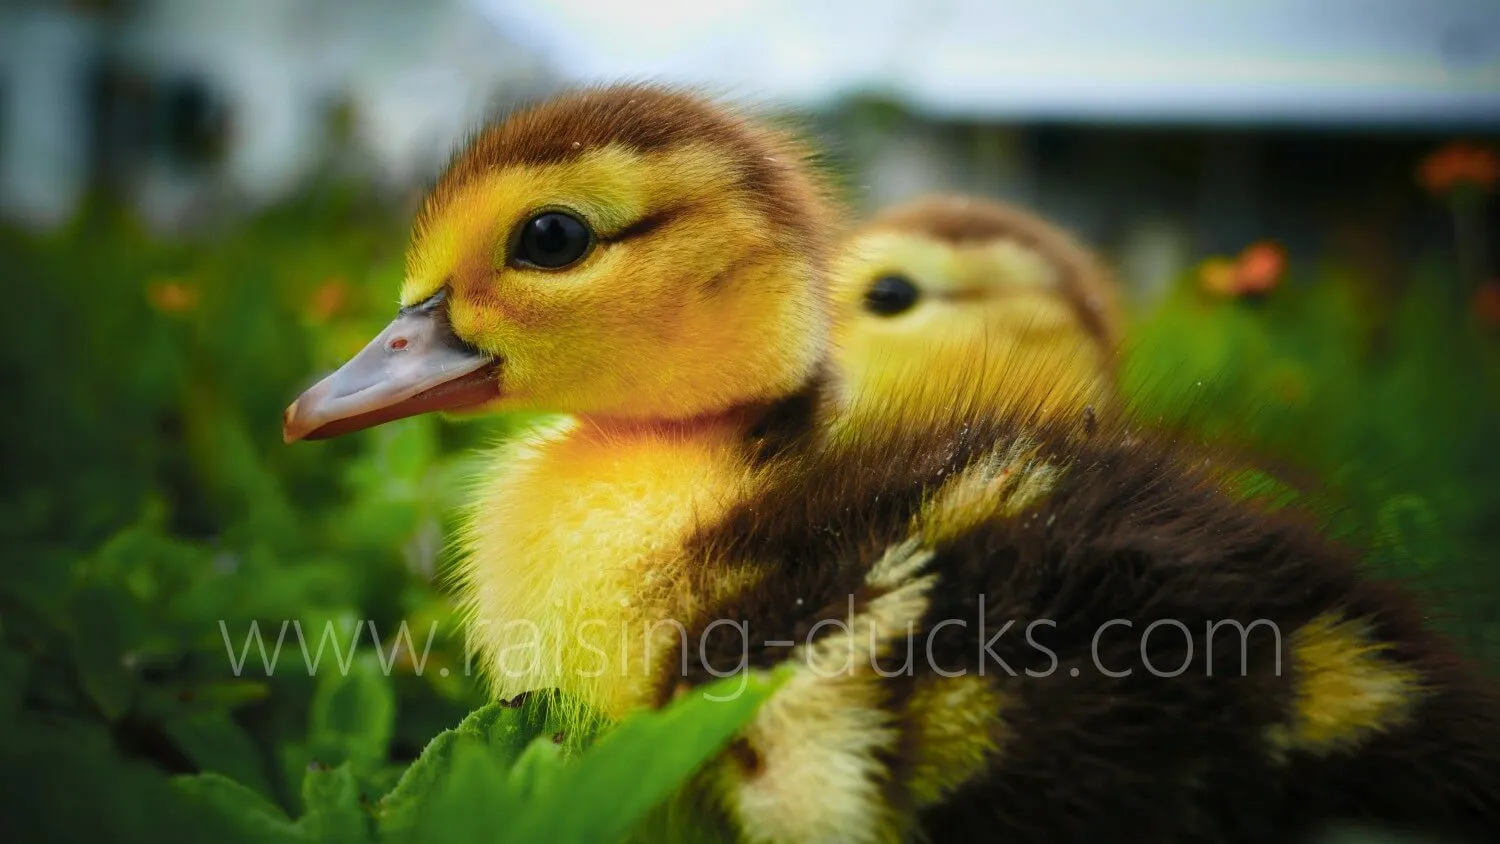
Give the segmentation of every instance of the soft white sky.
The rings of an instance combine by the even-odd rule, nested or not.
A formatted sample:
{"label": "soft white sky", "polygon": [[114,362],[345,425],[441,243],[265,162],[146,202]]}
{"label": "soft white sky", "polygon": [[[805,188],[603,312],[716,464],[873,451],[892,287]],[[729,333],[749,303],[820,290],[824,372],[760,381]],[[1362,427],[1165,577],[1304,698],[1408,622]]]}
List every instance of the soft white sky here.
{"label": "soft white sky", "polygon": [[[804,107],[855,89],[884,89],[935,115],[1023,121],[1043,118],[1218,122],[1385,123],[1450,128],[1460,124],[1500,126],[1500,0],[420,0],[152,0],[131,23],[120,46],[131,59],[163,76],[193,71],[208,78],[233,107],[235,134],[225,168],[240,194],[264,199],[292,190],[318,162],[324,95],[353,96],[361,135],[383,179],[401,185],[432,169],[485,109],[498,83],[521,95],[527,85],[551,85],[554,71],[575,82],[647,79],[693,84],[736,98]],[[1,99],[0,208],[60,220],[80,191],[87,151],[81,79],[100,34],[86,19],[46,5],[0,3],[0,69],[16,95]],[[179,188],[163,175],[167,193]]]}
{"label": "soft white sky", "polygon": [[567,75],[582,80],[643,77],[715,86],[733,94],[807,103],[851,87],[876,86],[907,94],[931,110],[1037,116],[1264,119],[1445,119],[1479,112],[1500,120],[1500,0],[821,0],[636,0],[470,0],[488,15],[554,60]]}

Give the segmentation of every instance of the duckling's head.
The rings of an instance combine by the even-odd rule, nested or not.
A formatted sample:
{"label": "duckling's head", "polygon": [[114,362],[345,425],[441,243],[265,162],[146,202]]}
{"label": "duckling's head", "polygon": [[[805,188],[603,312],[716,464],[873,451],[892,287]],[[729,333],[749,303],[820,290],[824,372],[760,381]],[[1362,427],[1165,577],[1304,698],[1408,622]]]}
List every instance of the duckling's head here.
{"label": "duckling's head", "polygon": [[934,196],[912,201],[879,214],[849,237],[834,266],[835,354],[855,408],[883,416],[923,415],[976,402],[1026,407],[1032,410],[1077,410],[1107,395],[1119,327],[1115,289],[1107,268],[1095,254],[1057,226],[1022,208],[964,196]]}
{"label": "duckling's head", "polygon": [[837,215],[796,142],[697,95],[649,86],[628,85],[577,91],[515,113],[478,133],[443,174],[421,207],[412,235],[398,317],[355,358],[300,397],[283,419],[287,440],[331,436],[426,411],[540,410],[619,419],[678,420],[722,413],[792,393],[820,367],[827,341],[824,263]]}

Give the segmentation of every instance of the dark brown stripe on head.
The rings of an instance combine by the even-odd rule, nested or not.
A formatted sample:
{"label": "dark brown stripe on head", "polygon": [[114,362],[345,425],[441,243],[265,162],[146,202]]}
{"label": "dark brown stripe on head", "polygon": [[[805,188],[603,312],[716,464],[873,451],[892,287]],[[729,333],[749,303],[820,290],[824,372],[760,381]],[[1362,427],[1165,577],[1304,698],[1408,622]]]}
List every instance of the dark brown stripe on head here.
{"label": "dark brown stripe on head", "polygon": [[689,209],[682,207],[674,207],[659,210],[644,216],[610,236],[608,240],[612,242],[621,242],[647,235],[667,225],[687,213]]}
{"label": "dark brown stripe on head", "polygon": [[696,142],[736,146],[743,142],[748,129],[738,117],[689,92],[642,85],[623,85],[575,90],[518,110],[478,134],[449,175],[460,177],[476,168],[493,169],[517,165],[543,165],[563,163],[605,146],[618,145],[640,153],[652,153]]}

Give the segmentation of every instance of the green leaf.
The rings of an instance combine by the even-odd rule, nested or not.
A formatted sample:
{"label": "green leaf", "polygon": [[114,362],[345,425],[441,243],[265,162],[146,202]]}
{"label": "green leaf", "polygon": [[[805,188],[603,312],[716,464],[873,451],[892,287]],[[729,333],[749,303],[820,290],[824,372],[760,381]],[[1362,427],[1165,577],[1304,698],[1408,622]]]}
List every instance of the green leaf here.
{"label": "green leaf", "polygon": [[511,836],[510,829],[520,804],[509,790],[502,764],[476,739],[460,736],[454,743],[449,767],[420,816],[412,841],[440,841],[446,844],[492,844],[505,841],[521,841]]}
{"label": "green leaf", "polygon": [[454,730],[445,730],[433,739],[396,783],[396,787],[375,806],[375,817],[380,823],[382,837],[403,840],[415,829],[423,807],[452,759],[453,747],[459,739]]}
{"label": "green leaf", "polygon": [[[709,759],[720,752],[786,676],[747,674],[727,678],[686,696],[663,710],[637,713],[606,734],[573,765],[547,781],[545,791],[528,802],[525,811],[508,830],[508,841],[616,842],[627,836],[654,808],[668,798]],[[610,795],[608,802],[598,801],[598,795]]]}
{"label": "green leaf", "polygon": [[496,724],[513,717],[514,711],[508,704],[501,702],[492,702],[471,712],[463,718],[454,731],[484,737],[488,737]]}
{"label": "green leaf", "polygon": [[335,768],[310,767],[304,778],[302,791],[305,813],[297,825],[310,840],[335,844],[360,844],[371,840],[369,816],[362,805],[360,793],[351,766],[347,762]]}
{"label": "green leaf", "polygon": [[306,842],[312,840],[276,806],[254,791],[216,772],[197,775],[175,777],[172,784],[190,799],[215,811],[229,821],[233,827],[252,840],[275,844],[282,842]]}
{"label": "green leaf", "polygon": [[221,773],[263,794],[270,794],[272,790],[263,770],[260,758],[250,737],[226,714],[218,711],[165,719],[161,726],[175,743],[200,769]]}
{"label": "green leaf", "polygon": [[384,838],[391,840],[407,840],[416,828],[422,811],[450,764],[454,745],[463,740],[456,732],[449,730],[439,734],[427,746],[417,760],[410,765],[390,792],[381,799],[375,811]]}
{"label": "green leaf", "polygon": [[347,675],[331,654],[324,655],[328,662],[320,666],[318,681],[310,712],[309,740],[314,758],[326,764],[338,764],[349,760],[360,770],[370,770],[386,759],[394,727],[395,698],[390,679],[383,674],[377,655],[365,652],[353,658]]}
{"label": "green leaf", "polygon": [[564,757],[557,741],[546,735],[533,740],[516,759],[508,773],[508,779],[512,792],[521,800],[531,800],[544,793],[554,784],[563,768]]}
{"label": "green leaf", "polygon": [[430,742],[417,759],[403,774],[393,789],[380,802],[376,810],[383,836],[390,840],[411,840],[425,812],[430,810],[432,797],[452,772],[456,748],[463,746],[481,748],[500,771],[506,769],[522,754],[530,741],[538,736],[544,728],[538,708],[530,706],[516,707],[503,703],[491,703],[472,712],[454,729],[442,732]]}
{"label": "green leaf", "polygon": [[614,842],[622,839],[708,759],[717,754],[780,682],[773,677],[728,678],[661,711],[639,713],[612,730],[571,763],[550,727],[546,695],[518,707],[495,703],[472,712],[460,725],[433,740],[376,809],[384,841],[525,841],[558,839],[571,842]]}
{"label": "green leaf", "polygon": [[539,695],[528,696],[524,705],[517,706],[507,703],[491,703],[468,715],[457,728],[458,733],[477,736],[501,764],[507,766],[513,764],[536,738],[542,735],[550,735],[547,698]]}

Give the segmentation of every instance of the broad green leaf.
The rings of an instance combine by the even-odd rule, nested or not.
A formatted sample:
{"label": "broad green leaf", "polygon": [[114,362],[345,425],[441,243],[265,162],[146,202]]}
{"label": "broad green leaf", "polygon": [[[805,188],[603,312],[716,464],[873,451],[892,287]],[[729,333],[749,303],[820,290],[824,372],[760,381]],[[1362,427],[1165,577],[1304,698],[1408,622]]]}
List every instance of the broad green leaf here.
{"label": "broad green leaf", "polygon": [[373,815],[377,810],[373,801],[381,795],[386,795],[393,791],[411,766],[403,763],[387,763],[372,771],[366,772],[359,777],[359,783],[362,794],[367,796],[367,802],[371,802],[370,810]]}
{"label": "broad green leaf", "polygon": [[311,840],[331,844],[362,844],[371,840],[371,823],[369,814],[362,805],[361,797],[350,763],[345,763],[335,768],[311,766],[304,777],[302,792],[305,814],[298,822],[298,826]]}
{"label": "broad green leaf", "polygon": [[442,776],[428,803],[420,813],[415,832],[410,840],[421,842],[433,841],[448,844],[494,844],[507,841],[546,840],[516,838],[513,831],[514,819],[521,807],[508,788],[503,767],[480,742],[462,738],[454,743],[449,768]]}
{"label": "broad green leaf", "polygon": [[[395,841],[411,840],[424,808],[450,766],[454,747],[466,738],[450,729],[441,733],[430,742],[417,760],[408,767],[391,791],[382,798],[375,808],[375,814],[380,826],[383,839]],[[477,742],[477,738],[470,736],[466,740]]]}
{"label": "broad green leaf", "polygon": [[[310,714],[309,739],[314,758],[326,764],[336,764],[346,760],[363,770],[371,769],[386,758],[394,724],[395,700],[390,678],[383,674],[377,654],[365,652],[357,655],[349,663],[350,669],[346,674],[331,652],[324,655],[325,662],[319,665],[318,680]],[[347,639],[341,646],[346,648],[350,645]]]}
{"label": "broad green leaf", "polygon": [[221,773],[263,794],[271,794],[271,786],[265,775],[256,747],[245,731],[224,712],[206,712],[170,718],[162,722],[162,728],[178,747],[202,770]]}
{"label": "broad green leaf", "polygon": [[[780,683],[784,675],[745,674],[727,678],[689,694],[662,710],[636,713],[608,732],[571,766],[548,781],[546,790],[527,803],[525,812],[508,831],[509,841],[617,842],[624,838],[652,809],[672,795],[701,766],[724,748]],[[578,811],[579,804],[588,804],[591,811]],[[607,802],[599,800],[598,795],[610,795]]]}
{"label": "broad green leaf", "polygon": [[428,744],[419,757],[404,773],[393,789],[378,804],[376,813],[381,823],[382,834],[392,840],[408,840],[437,787],[451,771],[456,746],[465,745],[482,748],[500,771],[508,768],[524,751],[529,741],[537,736],[542,728],[538,711],[532,707],[514,707],[504,703],[492,703],[471,712],[456,728],[442,732]]}
{"label": "broad green leaf", "polygon": [[217,812],[253,840],[274,844],[313,841],[298,824],[294,823],[276,806],[254,791],[220,774],[206,773],[193,776],[181,776],[173,779],[174,786],[191,799]]}
{"label": "broad green leaf", "polygon": [[491,703],[472,713],[461,722],[457,729],[458,733],[475,735],[481,738],[489,750],[502,765],[508,766],[515,762],[536,738],[543,735],[551,735],[549,698],[542,695],[532,695],[520,706],[507,703]]}
{"label": "broad green leaf", "polygon": [[533,740],[515,760],[508,773],[509,787],[519,800],[528,801],[544,795],[555,782],[563,769],[564,757],[557,741],[547,735]]}

